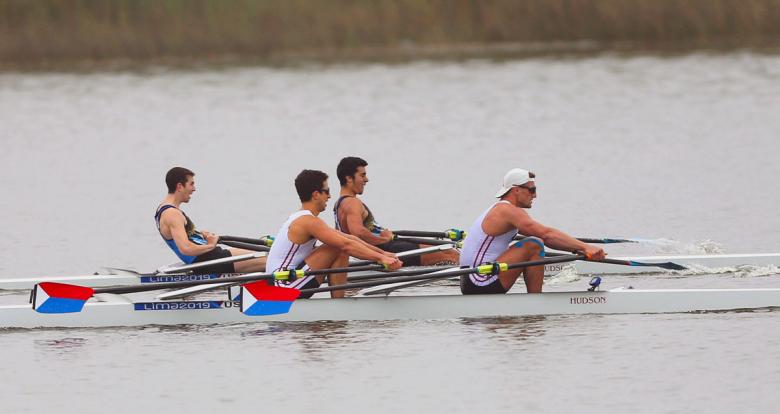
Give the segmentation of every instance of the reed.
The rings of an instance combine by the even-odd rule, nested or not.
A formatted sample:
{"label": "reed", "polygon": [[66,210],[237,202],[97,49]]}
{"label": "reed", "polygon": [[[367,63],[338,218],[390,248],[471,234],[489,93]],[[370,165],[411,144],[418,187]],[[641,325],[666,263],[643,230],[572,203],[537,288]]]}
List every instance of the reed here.
{"label": "reed", "polygon": [[629,42],[637,48],[680,44],[748,46],[780,38],[780,0],[0,0],[0,62],[22,64],[87,60],[182,58],[204,59],[227,56],[268,59],[299,54],[347,54],[364,50],[386,51],[432,47],[450,47],[467,44],[488,45],[588,41],[603,45]]}

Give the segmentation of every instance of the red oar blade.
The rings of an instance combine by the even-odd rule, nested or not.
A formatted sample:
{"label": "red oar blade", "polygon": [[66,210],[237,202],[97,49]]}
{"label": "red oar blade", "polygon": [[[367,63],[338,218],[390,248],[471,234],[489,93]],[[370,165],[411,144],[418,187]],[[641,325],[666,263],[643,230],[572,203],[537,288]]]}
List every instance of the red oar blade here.
{"label": "red oar blade", "polygon": [[241,312],[250,316],[259,316],[281,314],[288,313],[294,301],[299,297],[300,293],[299,289],[270,286],[264,281],[258,281],[243,285],[241,291]]}
{"label": "red oar blade", "polygon": [[43,282],[38,284],[34,287],[32,299],[33,309],[40,313],[71,313],[80,312],[88,299],[93,296],[94,290],[91,288],[66,284],[50,282]]}

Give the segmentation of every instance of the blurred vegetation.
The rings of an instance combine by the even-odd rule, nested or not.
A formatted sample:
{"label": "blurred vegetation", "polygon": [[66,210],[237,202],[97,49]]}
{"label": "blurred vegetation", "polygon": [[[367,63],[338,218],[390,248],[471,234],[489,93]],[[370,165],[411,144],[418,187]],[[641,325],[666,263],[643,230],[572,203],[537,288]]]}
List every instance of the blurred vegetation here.
{"label": "blurred vegetation", "polygon": [[708,47],[723,45],[742,47],[776,42],[780,37],[780,0],[0,0],[0,64],[20,66],[82,61],[181,59],[207,60],[228,57],[267,59],[301,56],[354,56],[369,53],[424,53],[435,48],[451,50],[507,45],[567,43],[584,41],[604,47],[621,43],[638,49],[685,44]]}

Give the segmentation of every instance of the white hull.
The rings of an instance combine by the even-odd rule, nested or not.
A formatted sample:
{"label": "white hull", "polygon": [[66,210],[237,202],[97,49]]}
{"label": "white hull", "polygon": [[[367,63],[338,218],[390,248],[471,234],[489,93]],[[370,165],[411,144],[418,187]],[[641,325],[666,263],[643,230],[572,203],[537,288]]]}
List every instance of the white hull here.
{"label": "white hull", "polygon": [[681,312],[716,311],[780,307],[780,289],[692,289],[642,290],[621,288],[602,292],[554,292],[539,294],[473,295],[469,296],[457,295],[358,297],[342,299],[312,299],[295,301],[289,314],[250,317],[239,312],[237,302],[207,301],[129,303],[120,301],[87,303],[82,312],[66,314],[40,314],[31,309],[30,305],[0,306],[0,323],[2,328],[75,327],[93,327],[194,324],[221,324],[278,321],[441,319],[536,315],[575,314],[676,313]]}
{"label": "white hull", "polygon": [[[128,271],[117,274],[111,274],[26,278],[0,279],[0,290],[21,289],[31,289],[36,284],[44,281],[64,283],[93,287],[172,282],[190,280],[200,280],[211,275],[141,275]],[[760,254],[695,255],[673,256],[622,257],[616,259],[634,260],[645,262],[672,262],[687,266],[701,267],[710,269],[733,268],[746,265],[759,266],[780,266],[780,253]],[[580,274],[629,274],[666,272],[662,268],[650,267],[628,266],[579,261],[575,262],[549,265],[545,267],[546,276],[554,276],[567,266],[574,266],[575,271]]]}

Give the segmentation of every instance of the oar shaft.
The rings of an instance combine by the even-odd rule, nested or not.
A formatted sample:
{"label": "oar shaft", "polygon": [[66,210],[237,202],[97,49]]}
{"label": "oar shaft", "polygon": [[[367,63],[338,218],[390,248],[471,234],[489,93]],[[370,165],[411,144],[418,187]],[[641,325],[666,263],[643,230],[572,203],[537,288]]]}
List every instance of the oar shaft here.
{"label": "oar shaft", "polygon": [[247,243],[256,245],[260,245],[268,247],[272,244],[272,240],[265,238],[252,238],[236,236],[224,235],[219,237],[219,243],[226,242],[234,242]]}
{"label": "oar shaft", "polygon": [[392,233],[398,236],[421,237],[446,238],[449,236],[446,232],[424,231],[408,230],[397,230]]}
{"label": "oar shaft", "polygon": [[638,240],[624,239],[600,238],[576,238],[584,243],[601,244],[607,244],[628,243],[638,243]]}
{"label": "oar shaft", "polygon": [[220,239],[219,243],[232,247],[242,249],[261,252],[266,252],[270,251],[270,247],[263,245],[234,241],[224,240]]}
{"label": "oar shaft", "polygon": [[[178,289],[200,285],[223,284],[229,283],[236,284],[247,282],[262,280],[273,280],[275,277],[274,273],[262,273],[258,272],[235,276],[195,281],[188,281],[164,283],[160,283],[147,286],[129,286],[94,288],[95,293],[108,293],[119,294],[170,289]],[[384,265],[378,264],[353,267],[309,270],[304,273],[304,276],[361,271],[372,271],[384,269]]]}
{"label": "oar shaft", "polygon": [[251,273],[246,275],[217,278],[205,280],[189,281],[162,283],[156,283],[145,286],[136,286],[99,287],[94,289],[95,294],[103,293],[122,294],[169,289],[179,289],[199,285],[205,285],[231,283],[239,283],[262,280],[274,280],[274,274],[263,273],[259,274]]}
{"label": "oar shaft", "polygon": [[448,244],[455,245],[459,243],[448,239],[446,240],[430,238],[405,237],[397,237],[396,240],[401,240],[419,244],[422,245],[444,245]]}
{"label": "oar shaft", "polygon": [[[598,238],[587,238],[579,237],[575,239],[585,243],[598,244],[604,244],[627,243],[636,243],[639,241],[627,239]],[[527,237],[527,236],[519,234],[514,237],[514,240],[521,240]]]}
{"label": "oar shaft", "polygon": [[406,230],[396,230],[392,232],[395,236],[418,237],[427,237],[448,239],[454,241],[461,241],[466,237],[466,232],[458,229],[450,229],[443,232],[428,231]]}
{"label": "oar shaft", "polygon": [[[449,245],[443,245],[439,246],[434,246],[401,252],[396,254],[397,257],[404,260],[404,258],[418,256],[425,254],[451,249],[453,247]],[[349,266],[352,267],[357,266],[361,266],[369,264],[373,264],[376,262],[369,260],[357,260],[359,261],[350,262]]]}
{"label": "oar shaft", "polygon": [[435,267],[433,268],[423,268],[410,270],[406,270],[393,272],[375,273],[363,275],[348,276],[348,282],[356,281],[376,279],[381,279],[399,277],[419,275],[431,273],[445,270],[449,269],[440,269]]}
{"label": "oar shaft", "polygon": [[[599,262],[603,263],[630,266],[653,267],[657,267],[670,270],[687,270],[687,267],[678,264],[673,262],[642,262],[631,260],[611,259],[607,258],[598,260],[584,258],[581,260],[592,262]],[[564,253],[548,252],[547,257],[558,257],[564,255]]]}

